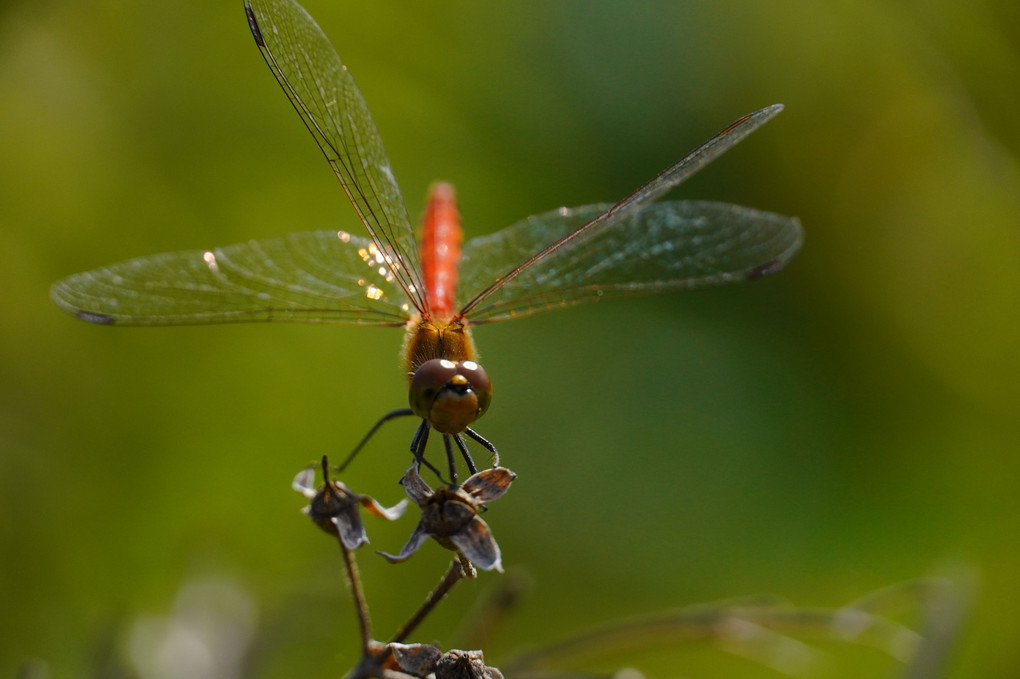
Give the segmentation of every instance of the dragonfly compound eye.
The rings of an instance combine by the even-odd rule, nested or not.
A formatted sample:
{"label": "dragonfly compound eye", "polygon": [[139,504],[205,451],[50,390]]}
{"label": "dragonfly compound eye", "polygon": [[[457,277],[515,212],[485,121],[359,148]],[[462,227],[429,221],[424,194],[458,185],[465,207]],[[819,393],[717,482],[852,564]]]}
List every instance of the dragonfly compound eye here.
{"label": "dragonfly compound eye", "polygon": [[420,365],[412,377],[409,394],[410,405],[415,414],[428,421],[431,426],[441,433],[448,434],[461,433],[487,410],[491,399],[492,386],[487,373],[474,361],[455,362],[444,359],[432,359]]}

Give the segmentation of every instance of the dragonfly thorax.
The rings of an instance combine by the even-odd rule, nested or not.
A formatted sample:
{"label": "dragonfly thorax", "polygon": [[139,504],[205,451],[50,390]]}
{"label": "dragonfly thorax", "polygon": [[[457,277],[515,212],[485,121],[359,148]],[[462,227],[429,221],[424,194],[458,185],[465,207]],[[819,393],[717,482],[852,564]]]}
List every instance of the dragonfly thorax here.
{"label": "dragonfly thorax", "polygon": [[416,313],[406,326],[407,331],[402,352],[408,376],[410,380],[422,364],[433,359],[445,359],[455,362],[475,360],[476,355],[473,342],[467,324],[462,321],[446,322],[423,318]]}

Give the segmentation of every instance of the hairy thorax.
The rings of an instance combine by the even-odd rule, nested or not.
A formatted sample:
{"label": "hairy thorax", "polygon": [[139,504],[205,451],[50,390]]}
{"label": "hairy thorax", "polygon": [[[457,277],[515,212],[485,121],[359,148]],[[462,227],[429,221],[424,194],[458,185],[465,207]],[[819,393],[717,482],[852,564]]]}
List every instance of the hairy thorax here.
{"label": "hairy thorax", "polygon": [[424,362],[433,359],[446,359],[453,362],[472,361],[477,360],[473,341],[466,322],[462,320],[450,322],[423,319],[418,313],[408,322],[403,351],[406,372],[409,380]]}

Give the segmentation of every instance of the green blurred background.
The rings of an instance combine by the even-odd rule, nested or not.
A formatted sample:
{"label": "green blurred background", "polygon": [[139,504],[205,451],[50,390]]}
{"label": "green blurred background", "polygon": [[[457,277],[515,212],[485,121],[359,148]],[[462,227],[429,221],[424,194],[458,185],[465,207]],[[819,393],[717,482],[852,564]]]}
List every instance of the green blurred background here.
{"label": "green blurred background", "polygon": [[[497,444],[519,480],[486,516],[503,548],[506,567],[528,574],[530,593],[486,650],[490,661],[607,620],[722,598],[772,592],[802,605],[838,606],[875,589],[919,576],[970,571],[980,582],[952,676],[1020,676],[1020,597],[1020,171],[1020,6],[1013,0],[974,2],[545,2],[520,5],[309,1],[307,7],[334,42],[370,104],[412,214],[419,214],[427,185],[438,178],[455,182],[468,235],[486,233],[549,207],[617,199],[743,113],[780,101],[788,110],[674,194],[726,201],[799,216],[807,230],[804,250],[783,274],[749,285],[573,309],[478,329],[476,338],[496,387],[495,405],[477,428]],[[382,412],[405,404],[396,329],[264,325],[115,330],[76,322],[50,303],[47,287],[59,277],[139,255],[219,245],[306,229],[359,229],[336,181],[261,60],[237,3],[8,2],[0,12],[0,606],[0,674],[11,676],[24,661],[59,676],[158,676],[156,656],[188,657],[173,629],[208,628],[225,664],[255,637],[245,676],[338,676],[355,660],[355,629],[336,549],[303,519],[290,480],[310,459],[343,455]],[[405,565],[391,568],[366,550],[362,567],[379,637],[386,637],[435,582],[449,557],[431,543]],[[414,424],[392,424],[352,470],[349,483],[392,504]],[[691,651],[656,676],[776,676],[759,665],[722,654]],[[470,601],[497,579],[487,573],[460,588],[417,637],[447,643]],[[889,676],[898,665],[853,647],[834,651],[836,676]],[[414,523],[407,519],[392,526],[369,520],[374,548],[397,551]]]}

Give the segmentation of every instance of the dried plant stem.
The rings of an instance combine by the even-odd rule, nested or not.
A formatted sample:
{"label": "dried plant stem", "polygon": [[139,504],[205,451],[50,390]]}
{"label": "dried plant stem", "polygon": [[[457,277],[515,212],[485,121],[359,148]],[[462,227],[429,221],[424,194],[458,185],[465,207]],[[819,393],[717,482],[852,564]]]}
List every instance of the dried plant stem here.
{"label": "dried plant stem", "polygon": [[354,598],[356,615],[358,620],[361,636],[361,649],[363,658],[370,654],[370,644],[372,637],[371,621],[369,610],[361,582],[356,560],[353,551],[348,549],[340,540],[340,547],[343,555],[346,568],[346,575],[348,586]]}
{"label": "dried plant stem", "polygon": [[475,578],[477,574],[475,570],[468,561],[458,554],[437,586],[429,595],[423,604],[415,613],[396,633],[391,639],[391,643],[402,643],[416,628],[432,610],[446,595],[459,580]]}

